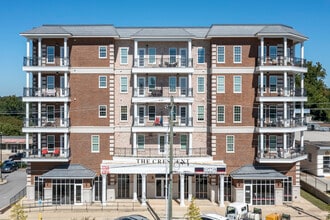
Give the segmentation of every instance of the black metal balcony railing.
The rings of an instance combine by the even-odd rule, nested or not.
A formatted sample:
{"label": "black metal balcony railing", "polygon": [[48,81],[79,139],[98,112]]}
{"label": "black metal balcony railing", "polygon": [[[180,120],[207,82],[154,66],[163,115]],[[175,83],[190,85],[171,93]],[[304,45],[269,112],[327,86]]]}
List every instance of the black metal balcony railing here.
{"label": "black metal balcony railing", "polygon": [[275,56],[271,56],[273,57],[258,57],[258,60],[257,65],[259,66],[261,65],[261,61],[263,61],[263,65],[268,66],[268,65],[281,66],[285,65],[285,59],[287,62],[287,66],[306,67],[307,63],[306,64],[306,59],[303,59],[295,57],[291,58],[293,57]]}
{"label": "black metal balcony railing", "polygon": [[156,57],[142,58],[138,58],[134,59],[134,67],[142,67],[159,68],[159,67],[164,68],[175,67],[173,68],[184,67],[192,67],[192,58],[189,59],[184,57],[172,56],[174,57],[160,55],[156,55]]}
{"label": "black metal balcony railing", "polygon": [[[134,118],[134,122],[133,126],[145,127],[160,126],[169,126],[169,116],[157,116],[150,118],[149,116],[139,117],[139,116]],[[181,126],[185,127],[185,126],[189,127],[193,126],[193,118],[191,117],[186,117],[176,116],[173,121],[174,122],[174,126]]]}
{"label": "black metal balcony railing", "polygon": [[263,123],[262,123],[261,124],[261,120],[258,120],[258,127],[262,127],[260,126],[263,124],[263,128],[264,127],[268,127],[285,128],[283,127],[290,128],[299,127],[303,126],[303,122],[305,121],[305,118],[291,118],[285,119],[279,118],[275,119],[267,118],[263,120]]}
{"label": "black metal balcony railing", "polygon": [[147,87],[142,87],[144,88],[135,88],[134,91],[134,97],[172,97],[170,96],[177,97],[192,97],[193,95],[193,88],[185,88],[177,87],[173,88],[167,87],[156,87],[155,89],[151,89]]}
{"label": "black metal balcony railing", "polygon": [[301,150],[300,146],[298,146],[294,148],[284,149],[282,145],[279,147],[275,147],[274,149],[268,148],[270,147],[265,148],[263,152],[258,151],[258,156],[259,158],[270,159],[293,159],[306,155],[306,153],[305,152]]}
{"label": "black metal balcony railing", "polygon": [[25,118],[24,121],[24,125],[22,125],[26,128],[38,128],[45,127],[43,128],[58,127],[63,127],[61,128],[69,127],[70,125],[70,119],[68,118],[55,118],[52,120],[51,121],[43,118],[44,119],[36,118]]}
{"label": "black metal balcony railing", "polygon": [[[167,153],[164,146],[164,149],[161,150],[157,148],[135,148],[137,149],[129,148],[115,148],[114,153],[115,156],[130,157],[134,156],[139,157],[166,157]],[[174,157],[187,156],[196,157],[207,156],[207,149],[205,148],[192,148],[191,151],[191,155],[189,155],[189,149],[174,148],[173,151],[173,155]]]}
{"label": "black metal balcony railing", "polygon": [[69,66],[70,59],[68,58],[58,57],[56,57],[52,60],[55,62],[46,62],[47,57],[23,57],[23,66],[35,66],[33,67],[39,66],[39,62],[42,65],[46,64],[52,66]]}
{"label": "black metal balcony railing", "polygon": [[306,97],[307,95],[307,90],[305,89],[298,88],[292,89],[285,87],[276,86],[272,87],[267,87],[261,88],[259,85],[258,90],[259,96],[262,90],[265,97],[266,96],[276,96],[295,97],[302,97],[300,96]]}
{"label": "black metal balcony railing", "polygon": [[70,157],[70,149],[66,149],[58,147],[50,148],[44,147],[41,149],[37,149],[39,148],[35,147],[31,149],[25,150],[27,156],[26,157],[27,159],[31,158],[50,159],[55,158],[53,159],[68,158]]}
{"label": "black metal balcony railing", "polygon": [[69,97],[70,95],[70,88],[58,88],[58,87],[53,89],[43,88],[26,88],[26,86],[23,90],[23,97]]}

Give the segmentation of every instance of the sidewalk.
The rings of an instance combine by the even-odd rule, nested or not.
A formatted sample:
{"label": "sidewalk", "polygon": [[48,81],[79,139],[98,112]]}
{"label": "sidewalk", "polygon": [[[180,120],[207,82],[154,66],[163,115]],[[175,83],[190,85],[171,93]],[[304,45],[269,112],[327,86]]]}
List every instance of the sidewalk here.
{"label": "sidewalk", "polygon": [[[82,220],[83,218],[90,217],[90,220],[94,218],[97,220],[111,220],[119,216],[135,214],[140,214],[145,216],[152,220],[153,219],[146,206],[142,206],[136,207],[133,212],[131,209],[120,209],[117,211],[116,207],[106,207],[102,209],[100,205],[94,205],[86,209],[84,205],[80,206],[73,206],[72,211],[70,206],[59,206],[57,210],[53,207],[44,208],[44,211],[36,209],[30,211],[26,209],[26,213],[28,216],[28,220],[37,220],[40,212],[43,220]],[[319,209],[304,199],[302,198],[288,205],[274,206],[276,205],[269,206],[250,206],[250,211],[255,207],[262,208],[263,220],[267,214],[274,213],[281,213],[290,214],[292,220],[296,219],[301,220],[312,220],[314,219],[325,220],[328,213]],[[200,209],[202,213],[217,213],[221,215],[225,215],[225,207],[220,207],[216,204],[211,203],[209,200],[196,200],[196,204]],[[159,199],[150,199],[148,202],[161,219],[165,219],[166,213],[166,201]],[[172,207],[173,219],[184,219],[189,204],[186,201],[185,207],[181,207],[177,201],[173,200]],[[10,214],[10,210],[9,210],[0,216],[0,220],[9,219]],[[126,200],[130,202],[132,200]]]}

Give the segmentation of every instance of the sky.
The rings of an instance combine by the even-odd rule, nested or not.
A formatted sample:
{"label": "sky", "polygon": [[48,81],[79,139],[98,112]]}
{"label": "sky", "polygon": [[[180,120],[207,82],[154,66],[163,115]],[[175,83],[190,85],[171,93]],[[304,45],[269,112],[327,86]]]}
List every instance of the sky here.
{"label": "sky", "polygon": [[330,48],[330,0],[278,0],[274,1],[242,0],[169,0],[162,1],[152,0],[58,0],[54,1],[40,0],[0,0],[0,76],[0,96],[7,96],[11,95],[22,96],[25,83],[25,74],[22,70],[23,58],[26,53],[26,39],[18,34],[44,24],[111,24],[117,27],[148,26],[165,26],[169,27],[176,26],[182,27],[187,26],[209,27],[213,24],[282,24],[290,26],[309,38],[305,43],[305,58],[314,63],[320,62],[324,69],[328,70],[328,74],[325,80],[326,85],[330,88],[330,58],[328,52]]}

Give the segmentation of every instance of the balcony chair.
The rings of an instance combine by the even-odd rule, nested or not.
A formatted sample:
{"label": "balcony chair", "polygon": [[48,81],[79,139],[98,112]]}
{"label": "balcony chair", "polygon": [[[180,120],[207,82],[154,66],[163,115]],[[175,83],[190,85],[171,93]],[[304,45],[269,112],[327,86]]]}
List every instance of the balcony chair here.
{"label": "balcony chair", "polygon": [[154,126],[160,126],[161,125],[160,118],[158,117],[156,117],[154,122]]}
{"label": "balcony chair", "polygon": [[41,154],[42,152],[42,156],[46,156],[48,153],[48,149],[44,148],[43,150],[42,148]]}
{"label": "balcony chair", "polygon": [[55,155],[56,157],[60,155],[60,149],[59,148],[55,148],[53,153],[54,157]]}

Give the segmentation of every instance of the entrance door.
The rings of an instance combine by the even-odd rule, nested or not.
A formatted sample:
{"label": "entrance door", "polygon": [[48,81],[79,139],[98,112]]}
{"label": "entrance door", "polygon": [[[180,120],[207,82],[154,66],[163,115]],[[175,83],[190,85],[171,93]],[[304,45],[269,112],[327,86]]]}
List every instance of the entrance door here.
{"label": "entrance door", "polygon": [[180,95],[182,96],[186,96],[187,94],[187,78],[185,77],[181,77],[179,78],[180,90]]}
{"label": "entrance door", "polygon": [[144,96],[145,94],[145,78],[143,77],[139,77],[138,80],[138,96]]}
{"label": "entrance door", "polygon": [[83,202],[83,195],[82,191],[83,187],[82,184],[75,184],[74,187],[74,204],[82,204]]}
{"label": "entrance door", "polygon": [[245,203],[250,204],[252,204],[252,185],[250,184],[245,184],[244,187]]}
{"label": "entrance door", "polygon": [[163,179],[163,177],[161,178],[156,178],[156,197],[159,198],[165,198],[165,193],[166,183],[165,176]]}

